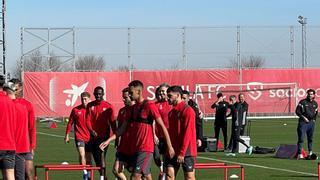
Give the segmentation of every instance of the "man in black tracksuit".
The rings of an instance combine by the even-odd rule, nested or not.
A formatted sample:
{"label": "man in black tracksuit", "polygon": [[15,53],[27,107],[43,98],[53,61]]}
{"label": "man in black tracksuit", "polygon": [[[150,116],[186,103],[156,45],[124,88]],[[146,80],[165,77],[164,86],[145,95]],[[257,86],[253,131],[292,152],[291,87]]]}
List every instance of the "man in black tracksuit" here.
{"label": "man in black tracksuit", "polygon": [[241,126],[240,135],[243,136],[244,136],[245,128],[246,125],[248,121],[247,122],[248,108],[249,106],[245,100],[245,98],[244,94],[241,93],[238,95],[239,105],[242,107],[239,109],[240,117],[238,117],[242,119],[242,123],[240,124]]}
{"label": "man in black tracksuit", "polygon": [[182,93],[182,99],[187,102],[190,107],[195,111],[195,115],[196,121],[195,119],[196,125],[196,131],[197,147],[201,147],[202,146],[203,136],[203,117],[202,113],[199,108],[196,102],[191,99],[190,100],[190,95],[189,91],[185,90],[183,90]]}
{"label": "man in black tracksuit", "polygon": [[297,146],[298,144],[297,158],[299,159],[303,158],[303,157],[301,153],[302,147],[304,141],[304,137],[305,133],[307,136],[309,155],[313,154],[312,153],[312,146],[313,136],[315,125],[316,115],[317,117],[318,111],[318,105],[316,101],[314,100],[315,98],[315,92],[312,88],[307,91],[307,98],[300,101],[297,107],[296,108],[296,113],[299,118],[299,122],[297,128],[298,140]]}
{"label": "man in black tracksuit", "polygon": [[219,138],[220,129],[221,127],[222,131],[224,138],[224,150],[227,150],[227,140],[228,142],[227,135],[227,112],[229,105],[229,103],[225,101],[222,93],[218,93],[217,96],[218,100],[214,103],[211,106],[212,109],[216,109],[214,127],[215,135],[217,146],[218,148],[218,144]]}
{"label": "man in black tracksuit", "polygon": [[229,144],[229,147],[232,146],[232,153],[226,155],[233,155],[233,157],[238,150],[238,144],[239,142],[243,144],[243,145],[247,147],[247,151],[246,151],[250,156],[252,152],[252,146],[247,145],[244,140],[240,138],[240,134],[241,130],[242,122],[244,120],[243,115],[243,110],[241,104],[242,103],[236,102],[236,97],[235,95],[231,95],[229,99],[230,101],[230,114],[232,117],[232,130],[230,142],[233,145]]}

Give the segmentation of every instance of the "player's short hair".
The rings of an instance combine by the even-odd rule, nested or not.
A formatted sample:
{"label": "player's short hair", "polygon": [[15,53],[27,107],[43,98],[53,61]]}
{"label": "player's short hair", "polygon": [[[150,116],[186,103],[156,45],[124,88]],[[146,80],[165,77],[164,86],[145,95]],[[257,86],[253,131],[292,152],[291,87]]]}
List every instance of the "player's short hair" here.
{"label": "player's short hair", "polygon": [[139,80],[135,80],[131,81],[128,85],[128,87],[132,87],[130,86],[135,87],[142,87],[143,89],[143,83]]}
{"label": "player's short hair", "polygon": [[165,83],[162,83],[159,85],[159,89],[163,87],[169,88],[170,87],[169,84]]}
{"label": "player's short hair", "polygon": [[307,92],[308,95],[310,92],[314,92],[312,93],[315,94],[315,90],[313,89],[308,89]]}
{"label": "player's short hair", "polygon": [[94,91],[100,90],[104,91],[104,89],[100,86],[98,86],[94,88]]}
{"label": "player's short hair", "polygon": [[[232,100],[233,98],[236,99],[236,96],[234,95],[230,95],[229,100]],[[239,95],[240,97],[240,94]]]}
{"label": "player's short hair", "polygon": [[5,83],[5,76],[4,75],[0,75],[0,88],[1,86],[2,88]]}
{"label": "player's short hair", "polygon": [[123,89],[122,92],[123,93],[129,92],[129,87],[127,87]]}
{"label": "player's short hair", "polygon": [[186,90],[184,90],[183,89],[182,94],[185,94],[189,96],[190,94],[190,92]]}
{"label": "player's short hair", "polygon": [[13,93],[17,90],[15,84],[11,82],[7,82],[9,83],[5,83],[3,86],[3,90],[7,92],[7,93],[10,92],[8,93]]}
{"label": "player's short hair", "polygon": [[81,93],[81,95],[82,99],[83,97],[87,97],[90,98],[90,93],[88,92],[85,92]]}
{"label": "player's short hair", "polygon": [[167,93],[173,92],[178,93],[181,95],[182,95],[182,91],[183,91],[181,87],[182,86],[173,85],[175,86],[171,86],[167,89]]}
{"label": "player's short hair", "polygon": [[22,87],[22,81],[21,80],[16,78],[13,78],[8,81],[18,85],[20,87]]}
{"label": "player's short hair", "polygon": [[223,96],[223,95],[220,91],[217,95],[217,98],[219,98]]}

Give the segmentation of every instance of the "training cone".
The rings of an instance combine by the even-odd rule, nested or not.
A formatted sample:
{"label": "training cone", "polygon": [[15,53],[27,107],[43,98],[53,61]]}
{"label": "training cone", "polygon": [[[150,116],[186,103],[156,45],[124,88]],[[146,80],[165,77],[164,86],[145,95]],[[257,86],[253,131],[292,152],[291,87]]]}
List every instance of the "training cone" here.
{"label": "training cone", "polygon": [[48,124],[48,126],[50,129],[54,129],[58,127],[57,126],[56,122],[50,121]]}
{"label": "training cone", "polygon": [[235,179],[240,178],[235,174],[234,174],[230,176],[231,179]]}

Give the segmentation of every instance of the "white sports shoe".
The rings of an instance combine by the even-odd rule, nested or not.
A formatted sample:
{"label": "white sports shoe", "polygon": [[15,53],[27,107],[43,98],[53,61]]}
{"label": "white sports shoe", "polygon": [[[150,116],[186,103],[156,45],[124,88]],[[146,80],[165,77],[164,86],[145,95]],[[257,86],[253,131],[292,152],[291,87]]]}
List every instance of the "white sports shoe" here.
{"label": "white sports shoe", "polygon": [[298,160],[304,159],[303,155],[302,154],[298,154],[297,159]]}
{"label": "white sports shoe", "polygon": [[251,146],[247,148],[246,153],[249,155],[251,155],[253,150],[253,146]]}

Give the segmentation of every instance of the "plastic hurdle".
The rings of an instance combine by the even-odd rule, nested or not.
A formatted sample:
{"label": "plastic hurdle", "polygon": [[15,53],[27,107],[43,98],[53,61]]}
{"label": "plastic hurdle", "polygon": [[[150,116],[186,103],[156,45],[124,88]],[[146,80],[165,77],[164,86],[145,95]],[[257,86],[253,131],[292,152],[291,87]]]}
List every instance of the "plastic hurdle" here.
{"label": "plastic hurdle", "polygon": [[73,164],[67,165],[51,164],[47,164],[45,165],[36,165],[35,168],[35,174],[34,179],[37,180],[38,180],[38,175],[37,170],[38,168],[42,168],[45,169],[45,180],[49,180],[49,173],[50,169],[52,172],[53,170],[58,171],[67,171],[84,170],[89,170],[90,172],[91,179],[94,179],[94,170],[99,170],[102,168],[98,167],[94,167],[90,165],[79,165]]}
{"label": "plastic hurdle", "polygon": [[[224,169],[224,180],[228,180],[228,169],[239,169],[241,170],[240,174],[241,180],[244,180],[245,176],[244,178],[244,167],[240,165],[227,165],[224,163],[197,163],[196,165],[195,163],[195,168],[198,169]],[[319,168],[318,169],[319,171]]]}

